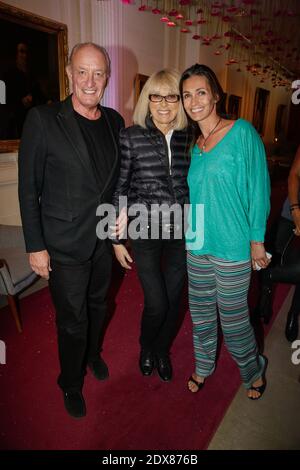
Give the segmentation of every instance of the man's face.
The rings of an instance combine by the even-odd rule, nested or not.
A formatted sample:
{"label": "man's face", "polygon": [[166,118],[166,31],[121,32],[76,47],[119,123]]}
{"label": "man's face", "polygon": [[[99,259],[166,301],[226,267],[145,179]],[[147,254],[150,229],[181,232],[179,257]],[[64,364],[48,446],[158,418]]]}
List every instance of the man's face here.
{"label": "man's face", "polygon": [[97,107],[101,99],[102,99],[108,78],[107,73],[107,64],[105,56],[95,48],[91,46],[86,46],[81,48],[74,54],[71,65],[67,70],[68,76],[73,88],[73,104],[76,111],[80,112],[80,110],[90,110]]}

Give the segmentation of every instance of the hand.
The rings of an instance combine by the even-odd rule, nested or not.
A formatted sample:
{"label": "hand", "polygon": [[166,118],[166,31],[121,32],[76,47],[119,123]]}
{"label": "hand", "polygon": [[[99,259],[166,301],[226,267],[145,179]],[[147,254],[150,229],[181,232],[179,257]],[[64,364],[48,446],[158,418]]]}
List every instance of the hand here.
{"label": "hand", "polygon": [[52,270],[50,264],[50,257],[47,251],[48,250],[42,250],[42,251],[30,253],[29,256],[29,262],[31,267],[34,272],[43,278],[47,280],[49,279],[49,271],[51,271]]}
{"label": "hand", "polygon": [[293,210],[292,213],[293,220],[295,224],[295,228],[294,231],[295,235],[300,236],[300,209],[295,209],[297,210]]}
{"label": "hand", "polygon": [[252,243],[251,241],[251,254],[252,266],[253,270],[256,270],[255,263],[257,263],[262,269],[267,268],[271,260],[267,257],[265,249],[263,243]]}
{"label": "hand", "polygon": [[113,244],[115,255],[121,266],[127,269],[131,270],[133,268],[127,262],[132,263],[133,261],[128,252],[128,251],[124,245],[115,245]]}
{"label": "hand", "polygon": [[32,99],[33,99],[31,94],[27,94],[29,95],[24,96],[21,100],[25,108],[30,108],[28,107],[32,106]]}
{"label": "hand", "polygon": [[110,227],[112,231],[111,234],[113,236],[117,238],[122,238],[123,235],[127,224],[128,219],[126,210],[127,209],[123,208],[120,213],[119,216],[116,221],[116,225]]}

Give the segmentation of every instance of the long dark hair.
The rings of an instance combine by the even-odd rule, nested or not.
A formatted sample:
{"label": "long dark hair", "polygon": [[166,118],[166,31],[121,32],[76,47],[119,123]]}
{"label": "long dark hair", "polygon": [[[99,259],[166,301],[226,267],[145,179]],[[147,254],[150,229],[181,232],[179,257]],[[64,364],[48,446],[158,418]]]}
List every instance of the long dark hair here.
{"label": "long dark hair", "polygon": [[[218,80],[214,71],[204,64],[199,64],[197,63],[185,70],[182,75],[179,84],[179,88],[182,101],[184,104],[183,95],[183,83],[189,78],[193,76],[202,76],[206,78],[211,90],[214,97],[217,101],[216,106],[216,111],[218,115],[222,117],[227,118],[226,110],[224,101],[225,95],[221,86]],[[194,138],[192,144],[194,145],[201,133],[201,131],[197,123],[188,116],[187,115],[189,124],[193,130],[194,134]]]}

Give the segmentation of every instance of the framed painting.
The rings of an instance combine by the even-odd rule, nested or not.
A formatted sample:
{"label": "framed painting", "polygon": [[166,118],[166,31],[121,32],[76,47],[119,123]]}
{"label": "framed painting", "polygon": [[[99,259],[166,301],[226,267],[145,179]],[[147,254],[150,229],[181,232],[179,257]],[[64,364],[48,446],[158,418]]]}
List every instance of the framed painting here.
{"label": "framed painting", "polygon": [[242,97],[235,95],[230,95],[228,99],[228,114],[230,119],[237,120],[240,116]]}
{"label": "framed painting", "polygon": [[255,98],[254,101],[253,118],[252,122],[254,126],[260,135],[264,135],[265,128],[265,124],[270,93],[268,90],[261,88],[256,88]]}
{"label": "framed painting", "polygon": [[0,1],[0,119],[0,152],[17,151],[24,121],[28,110],[35,105],[57,101],[63,99],[69,94],[67,77],[65,71],[68,57],[67,26],[61,23],[41,17],[31,13],[6,4]]}
{"label": "framed painting", "polygon": [[219,101],[217,105],[217,108],[218,112],[225,116],[227,116],[227,92],[223,92],[222,98]]}
{"label": "framed painting", "polygon": [[283,136],[285,133],[285,128],[286,112],[287,106],[282,104],[279,104],[277,108],[275,122],[275,130],[274,128],[275,137]]}
{"label": "framed painting", "polygon": [[137,102],[142,89],[147,80],[148,80],[149,76],[141,74],[137,74],[134,81],[135,99],[135,106]]}

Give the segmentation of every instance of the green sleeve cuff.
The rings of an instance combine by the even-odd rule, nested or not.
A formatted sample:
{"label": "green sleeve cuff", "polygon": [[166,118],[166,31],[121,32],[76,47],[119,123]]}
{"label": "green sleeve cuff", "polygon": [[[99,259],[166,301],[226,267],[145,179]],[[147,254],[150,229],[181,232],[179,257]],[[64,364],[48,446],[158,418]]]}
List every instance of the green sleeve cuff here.
{"label": "green sleeve cuff", "polygon": [[261,228],[257,229],[252,228],[252,230],[250,227],[250,241],[264,242],[265,230],[265,228]]}

